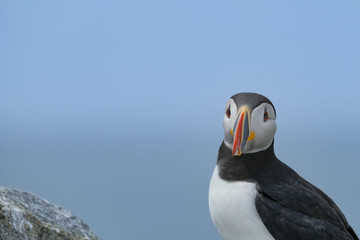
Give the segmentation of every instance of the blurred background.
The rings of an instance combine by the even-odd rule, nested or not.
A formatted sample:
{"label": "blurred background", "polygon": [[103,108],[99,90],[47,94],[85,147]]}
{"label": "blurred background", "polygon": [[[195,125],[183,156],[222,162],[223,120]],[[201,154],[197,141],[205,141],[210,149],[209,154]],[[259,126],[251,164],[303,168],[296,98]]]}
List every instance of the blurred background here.
{"label": "blurred background", "polygon": [[323,190],[338,204],[357,233],[360,234],[360,182],[358,176],[360,161],[360,93],[360,1],[193,1],[45,1],[0,1],[0,185],[30,191],[71,211],[85,221],[97,235],[104,239],[220,239],[208,213],[208,186],[216,161],[218,149],[223,138],[222,120],[227,99],[235,93],[249,91],[261,93],[271,99],[276,108],[278,129],[275,139],[275,150],[278,157],[308,180]]}

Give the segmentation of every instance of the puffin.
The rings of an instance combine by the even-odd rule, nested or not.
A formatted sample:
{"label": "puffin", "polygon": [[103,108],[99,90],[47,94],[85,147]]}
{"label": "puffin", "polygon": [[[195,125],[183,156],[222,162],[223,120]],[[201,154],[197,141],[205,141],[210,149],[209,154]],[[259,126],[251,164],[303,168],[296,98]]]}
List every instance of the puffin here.
{"label": "puffin", "polygon": [[212,175],[209,188],[209,209],[212,220],[223,240],[360,240],[335,202],[321,190],[303,178],[292,169],[277,158],[274,152],[274,136],[277,128],[276,121],[276,113],[273,103],[266,97],[256,93],[239,93],[232,96],[226,104],[223,121],[224,139],[219,149],[216,166]]}

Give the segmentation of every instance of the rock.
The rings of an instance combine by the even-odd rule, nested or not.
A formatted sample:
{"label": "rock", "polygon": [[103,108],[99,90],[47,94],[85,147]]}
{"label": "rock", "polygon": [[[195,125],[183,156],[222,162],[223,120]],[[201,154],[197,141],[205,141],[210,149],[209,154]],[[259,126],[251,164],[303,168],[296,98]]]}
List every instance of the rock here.
{"label": "rock", "polygon": [[53,204],[33,194],[18,190],[2,187],[0,187],[0,240],[100,240],[89,228],[88,225],[71,213],[71,212]]}

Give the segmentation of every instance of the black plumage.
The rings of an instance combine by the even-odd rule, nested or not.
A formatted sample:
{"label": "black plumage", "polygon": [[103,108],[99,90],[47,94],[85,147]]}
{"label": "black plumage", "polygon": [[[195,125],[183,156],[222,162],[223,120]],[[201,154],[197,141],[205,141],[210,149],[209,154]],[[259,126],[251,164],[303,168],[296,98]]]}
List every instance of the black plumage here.
{"label": "black plumage", "polygon": [[268,149],[255,153],[243,154],[239,156],[232,156],[231,151],[223,142],[219,149],[218,160],[219,174],[221,178],[227,181],[246,181],[256,183],[258,194],[255,200],[255,205],[261,219],[268,230],[276,240],[326,240],[359,240],[352,228],[347,221],[343,214],[333,201],[324,193],[319,189],[304,179],[275,156],[272,143]]}

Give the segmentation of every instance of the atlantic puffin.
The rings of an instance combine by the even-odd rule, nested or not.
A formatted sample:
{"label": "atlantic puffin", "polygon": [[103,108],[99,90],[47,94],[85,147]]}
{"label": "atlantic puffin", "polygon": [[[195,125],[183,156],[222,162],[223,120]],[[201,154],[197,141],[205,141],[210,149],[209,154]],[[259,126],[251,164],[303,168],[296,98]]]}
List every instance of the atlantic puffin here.
{"label": "atlantic puffin", "polygon": [[238,93],[230,98],[226,104],[223,124],[225,136],[218,153],[217,163],[210,182],[209,193],[209,209],[212,220],[220,234],[224,240],[360,240],[334,201],[322,191],[304,179],[292,169],[277,158],[274,152],[274,137],[276,130],[276,112],[274,106],[270,100],[264,96],[256,93]]}

